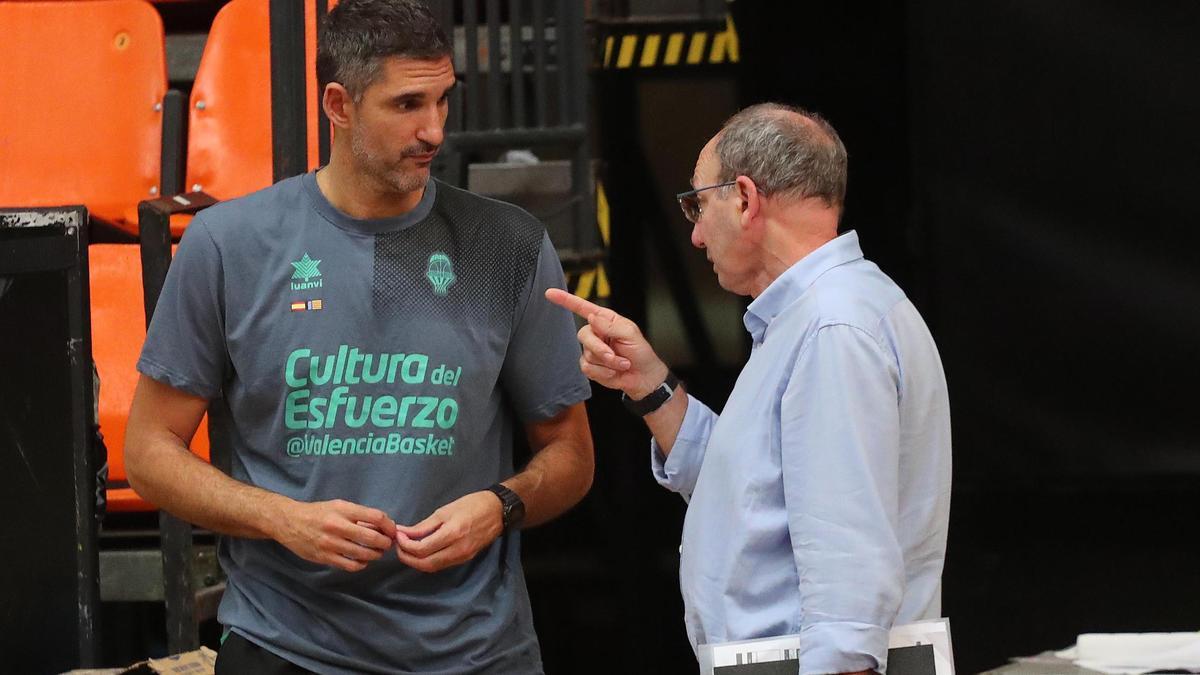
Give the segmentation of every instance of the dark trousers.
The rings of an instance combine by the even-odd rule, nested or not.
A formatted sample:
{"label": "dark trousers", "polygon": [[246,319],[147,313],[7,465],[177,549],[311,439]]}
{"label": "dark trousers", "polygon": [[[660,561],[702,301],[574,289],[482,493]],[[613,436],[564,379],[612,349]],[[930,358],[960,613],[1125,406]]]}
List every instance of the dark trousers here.
{"label": "dark trousers", "polygon": [[312,672],[294,664],[251,642],[235,632],[231,632],[220,647],[215,666],[215,675],[312,675]]}

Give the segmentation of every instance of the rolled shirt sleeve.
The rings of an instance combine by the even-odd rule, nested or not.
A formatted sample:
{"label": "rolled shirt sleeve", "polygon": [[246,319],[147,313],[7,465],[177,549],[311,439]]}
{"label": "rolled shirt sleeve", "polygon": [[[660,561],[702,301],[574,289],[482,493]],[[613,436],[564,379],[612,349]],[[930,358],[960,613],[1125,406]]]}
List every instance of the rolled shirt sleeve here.
{"label": "rolled shirt sleeve", "polygon": [[665,458],[660,445],[652,437],[651,442],[651,468],[654,476],[660,485],[667,489],[681,494],[686,501],[694,491],[712,429],[718,418],[717,414],[700,401],[689,394],[686,413],[671,451]]}
{"label": "rolled shirt sleeve", "polygon": [[799,354],[781,402],[782,471],[789,532],[799,579],[801,640],[800,674],[845,672],[886,668],[888,632],[896,617],[904,591],[904,566],[897,534],[899,443],[898,372],[894,361],[869,333],[846,324],[821,327]]}

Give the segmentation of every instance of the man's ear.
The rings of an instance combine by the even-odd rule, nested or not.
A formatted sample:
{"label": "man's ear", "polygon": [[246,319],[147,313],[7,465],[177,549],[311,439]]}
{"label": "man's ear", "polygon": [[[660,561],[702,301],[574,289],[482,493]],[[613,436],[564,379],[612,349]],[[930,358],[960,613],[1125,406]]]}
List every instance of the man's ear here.
{"label": "man's ear", "polygon": [[343,129],[348,128],[354,112],[354,103],[353,99],[347,90],[342,84],[335,82],[329,82],[323,91],[322,104],[326,116],[335,127]]}
{"label": "man's ear", "polygon": [[747,228],[759,217],[762,206],[762,196],[752,179],[743,175],[737,177],[734,189],[737,190],[741,205],[740,223],[743,228]]}

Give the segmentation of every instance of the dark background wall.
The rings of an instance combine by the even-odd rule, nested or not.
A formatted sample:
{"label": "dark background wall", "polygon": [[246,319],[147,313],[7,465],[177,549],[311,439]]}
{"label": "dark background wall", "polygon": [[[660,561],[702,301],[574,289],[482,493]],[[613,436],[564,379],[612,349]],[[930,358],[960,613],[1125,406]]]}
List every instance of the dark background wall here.
{"label": "dark background wall", "polygon": [[921,233],[932,279],[927,298],[950,381],[955,428],[957,493],[946,577],[946,611],[956,622],[960,662],[971,671],[1008,656],[1069,644],[1080,631],[1194,630],[1200,622],[1193,599],[1200,590],[1200,558],[1194,539],[1179,532],[1179,522],[1195,522],[1200,486],[1200,422],[1194,392],[1200,369],[1200,267],[1195,262],[1199,165],[1200,61],[1200,7],[1193,3],[1039,2],[954,3],[941,0],[910,3],[907,34],[912,196],[910,221]]}

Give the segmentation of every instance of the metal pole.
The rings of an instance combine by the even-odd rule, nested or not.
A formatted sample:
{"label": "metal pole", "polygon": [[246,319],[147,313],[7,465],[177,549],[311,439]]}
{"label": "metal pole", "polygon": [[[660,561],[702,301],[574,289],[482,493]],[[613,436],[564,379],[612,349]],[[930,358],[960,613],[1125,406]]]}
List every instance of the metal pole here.
{"label": "metal pole", "polygon": [[556,85],[559,105],[558,120],[558,125],[567,125],[570,118],[570,111],[569,88],[571,84],[568,79],[574,72],[571,68],[570,52],[576,47],[571,44],[571,29],[572,17],[571,7],[577,4],[577,0],[560,0],[557,4],[555,22],[556,74]]}
{"label": "metal pole", "polygon": [[479,87],[478,41],[478,14],[476,4],[473,0],[464,3],[463,28],[465,36],[466,60],[466,91],[464,95],[467,111],[465,128],[469,130],[477,130],[481,128],[480,121],[480,103],[481,93]]}
{"label": "metal pole", "polygon": [[[584,11],[581,4],[572,2],[563,23],[564,35],[558,42],[560,57],[564,58],[569,67],[564,69],[564,88],[569,86],[571,110],[563,112],[572,124],[586,127],[586,101],[588,81],[584,59]],[[585,136],[576,148],[572,174],[573,192],[577,197],[576,209],[575,248],[580,251],[589,251],[597,247],[598,234],[595,216],[595,204],[592,187],[593,183],[589,139]]]}
{"label": "metal pole", "polygon": [[[450,43],[453,55],[455,36],[455,20],[453,4],[452,0],[435,0],[430,3],[431,7]],[[451,97],[448,108],[448,117],[445,129],[449,132],[461,130],[463,123],[463,94],[460,88],[456,88]],[[461,71],[463,63],[454,63],[456,74]]]}
{"label": "metal pole", "polygon": [[307,115],[305,89],[305,3],[292,0],[270,0],[270,31],[273,179],[274,183],[307,171]]}
{"label": "metal pole", "polygon": [[73,246],[77,264],[66,269],[67,287],[68,328],[71,338],[68,345],[71,360],[70,379],[72,396],[71,417],[74,458],[75,518],[78,544],[76,548],[77,561],[78,635],[79,663],[84,666],[96,666],[99,662],[97,614],[100,606],[98,549],[98,525],[96,515],[96,504],[97,484],[97,466],[91,442],[93,401],[91,358],[90,302],[87,227],[69,227],[67,232]]}
{"label": "metal pole", "polygon": [[546,27],[545,6],[545,0],[536,0],[533,4],[533,39],[535,60],[534,73],[534,98],[536,106],[536,122],[539,127],[547,127],[547,104],[548,94],[546,78],[546,50],[545,31]]}
{"label": "metal pole", "polygon": [[[168,648],[171,654],[198,649],[199,641],[194,614],[194,595],[190,575],[190,561],[192,557],[192,526],[162,510],[159,515],[160,544],[164,585],[164,601]],[[155,208],[156,202],[145,201],[139,204],[140,246],[143,281],[143,298],[147,328],[151,322],[161,290],[165,282],[171,259],[170,211]]]}
{"label": "metal pole", "polygon": [[500,32],[501,25],[500,16],[500,0],[487,0],[486,9],[487,13],[488,55],[488,64],[489,70],[487,78],[488,112],[489,128],[497,129],[503,127],[503,111],[501,103],[503,76],[501,65]]}
{"label": "metal pole", "polygon": [[525,112],[522,25],[522,9],[525,0],[510,0],[510,50],[511,105],[512,127],[521,128],[526,127]]}

